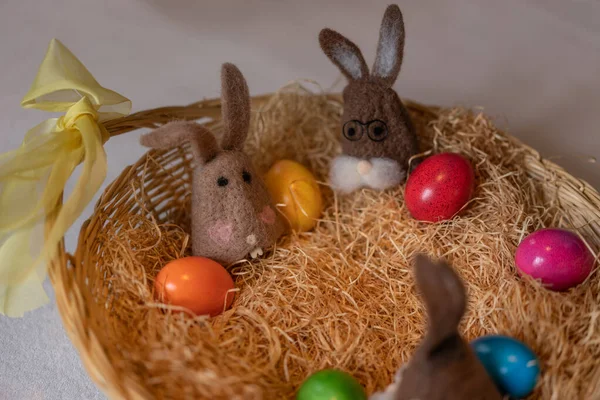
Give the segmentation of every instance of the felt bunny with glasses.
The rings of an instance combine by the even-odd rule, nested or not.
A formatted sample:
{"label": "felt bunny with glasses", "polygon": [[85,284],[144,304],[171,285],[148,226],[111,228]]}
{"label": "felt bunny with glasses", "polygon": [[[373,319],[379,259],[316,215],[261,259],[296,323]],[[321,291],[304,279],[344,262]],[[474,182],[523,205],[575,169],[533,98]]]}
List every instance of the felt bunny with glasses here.
{"label": "felt bunny with glasses", "polygon": [[263,254],[263,250],[271,247],[283,232],[284,226],[282,219],[274,210],[271,198],[262,179],[256,172],[249,157],[243,151],[243,146],[249,131],[250,117],[250,100],[248,88],[244,77],[235,65],[226,63],[222,67],[221,77],[222,89],[222,117],[224,132],[219,146],[214,135],[205,127],[194,122],[178,121],[168,123],[141,138],[141,144],[149,147],[163,149],[177,146],[186,141],[190,141],[195,163],[191,201],[192,227],[192,248],[194,255],[207,257],[219,262],[227,264],[237,261],[249,255],[254,258]]}
{"label": "felt bunny with glasses", "polygon": [[428,316],[428,324],[427,333],[407,365],[398,371],[394,382],[383,392],[376,393],[369,398],[372,400],[502,400],[501,396],[487,372],[458,330],[459,323],[464,314],[467,302],[464,285],[450,266],[442,262],[434,262],[423,256],[417,256],[414,271],[417,286],[420,291],[425,304]]}
{"label": "felt bunny with glasses", "polygon": [[404,24],[402,14],[397,5],[390,5],[386,10],[382,21],[376,59],[370,74],[360,49],[344,36],[330,29],[324,29],[320,32],[319,39],[322,50],[341,71],[349,81],[343,92],[344,106],[341,141],[343,154],[333,160],[330,171],[330,180],[333,187],[342,192],[351,192],[362,187],[368,187],[379,190],[383,190],[401,183],[405,179],[409,159],[418,152],[418,145],[414,126],[406,109],[392,87],[399,73],[403,58],[404,42]]}

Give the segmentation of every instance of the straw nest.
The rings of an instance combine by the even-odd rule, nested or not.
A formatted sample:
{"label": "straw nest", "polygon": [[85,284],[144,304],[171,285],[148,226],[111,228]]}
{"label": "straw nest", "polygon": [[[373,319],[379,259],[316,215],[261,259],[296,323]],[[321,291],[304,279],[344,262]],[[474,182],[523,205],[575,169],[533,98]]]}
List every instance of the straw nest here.
{"label": "straw nest", "polygon": [[[540,357],[543,375],[532,399],[600,399],[600,276],[594,272],[587,282],[566,293],[555,293],[517,275],[512,257],[523,236],[541,227],[560,226],[579,231],[596,255],[600,242],[600,196],[591,188],[496,128],[485,115],[461,109],[430,108],[410,103],[409,108],[418,127],[423,152],[453,151],[469,157],[475,167],[478,183],[474,198],[462,214],[445,223],[425,224],[410,218],[403,201],[403,186],[382,193],[364,189],[348,196],[337,196],[325,186],[329,162],[339,150],[336,138],[342,106],[338,96],[311,94],[296,83],[274,95],[254,99],[254,116],[247,148],[258,168],[264,171],[277,159],[294,159],[309,167],[323,183],[325,210],[315,231],[282,238],[275,249],[259,260],[239,262],[228,267],[235,280],[237,294],[232,308],[214,319],[188,317],[154,301],[152,280],[168,261],[190,254],[188,230],[191,157],[187,147],[150,152],[121,175],[102,196],[91,219],[84,225],[75,256],[62,252],[52,270],[59,306],[68,331],[92,377],[109,396],[117,398],[212,399],[291,399],[301,382],[314,371],[329,367],[344,369],[357,378],[370,393],[387,385],[400,365],[408,360],[425,331],[424,309],[412,282],[411,259],[418,251],[447,259],[464,279],[469,293],[469,310],[461,328],[468,339],[495,332],[514,336],[528,343]],[[177,118],[193,119],[208,116],[207,125],[219,132],[219,102],[213,101],[140,113],[106,125],[113,135]]]}

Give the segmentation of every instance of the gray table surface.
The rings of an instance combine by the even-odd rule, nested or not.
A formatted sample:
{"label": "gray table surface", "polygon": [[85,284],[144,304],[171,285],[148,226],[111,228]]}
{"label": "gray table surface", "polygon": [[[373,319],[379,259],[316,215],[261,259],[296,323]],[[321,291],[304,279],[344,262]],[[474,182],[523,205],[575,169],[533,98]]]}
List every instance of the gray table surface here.
{"label": "gray table surface", "polygon": [[[381,16],[388,1],[269,1],[265,0],[204,2],[189,0],[59,0],[43,2],[34,0],[0,0],[0,153],[16,147],[27,130],[49,116],[40,111],[19,109],[19,102],[32,81],[50,38],[58,37],[84,62],[100,83],[132,99],[135,111],[165,105],[185,104],[219,94],[219,65],[226,61],[237,63],[247,78],[253,95],[271,91],[296,78],[312,78],[327,87],[340,76],[318,48],[317,33],[325,25],[349,35],[363,50],[369,63],[373,59]],[[404,66],[396,86],[401,96],[431,104],[481,106],[509,131],[582,178],[600,188],[598,164],[591,161],[600,155],[600,78],[600,3],[596,0],[509,0],[505,1],[485,0],[403,0],[400,5],[405,15],[407,38]],[[99,399],[103,397],[88,377],[62,326],[54,302],[19,319],[0,318],[0,399]],[[137,132],[113,139],[106,144],[109,166],[107,184],[125,167],[143,154]],[[80,223],[91,214],[91,206],[67,234],[67,247],[73,250]]]}

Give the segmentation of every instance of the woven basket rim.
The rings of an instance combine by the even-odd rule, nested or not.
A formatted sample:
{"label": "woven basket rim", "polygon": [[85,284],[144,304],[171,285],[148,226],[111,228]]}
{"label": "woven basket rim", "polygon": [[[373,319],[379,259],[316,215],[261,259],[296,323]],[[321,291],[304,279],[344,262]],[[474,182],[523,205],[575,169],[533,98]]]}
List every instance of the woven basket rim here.
{"label": "woven basket rim", "polygon": [[[93,331],[78,323],[87,312],[86,301],[91,298],[76,282],[75,278],[86,264],[85,241],[95,222],[94,216],[103,203],[128,181],[134,171],[147,160],[148,151],[136,162],[124,168],[117,178],[108,185],[99,198],[92,214],[81,226],[76,249],[72,255],[66,251],[64,240],[60,242],[56,256],[49,264],[49,275],[55,291],[57,305],[65,329],[78,352],[89,375],[96,384],[109,398],[148,399],[153,398],[152,393],[127,376],[119,375],[112,364],[109,356],[100,343]],[[592,221],[600,221],[600,194],[588,183],[569,174],[564,168],[549,160],[542,158],[539,152],[507,133],[503,133],[505,137],[524,150],[529,174],[544,185],[556,185],[552,188],[558,201],[574,202],[586,207],[594,217]],[[105,122],[105,126],[112,137],[143,128],[154,128],[175,119],[192,120],[208,118],[203,124],[210,126],[220,122],[221,98],[213,98],[195,102],[186,106],[169,106],[139,111],[131,115]],[[437,115],[441,107],[424,105],[410,100],[403,100],[408,109]],[[252,97],[252,110],[261,109],[275,93],[271,93]],[[588,228],[595,237],[600,237],[600,224],[589,224]],[[342,94],[325,94],[328,100],[342,104]],[[54,220],[52,214],[46,222],[46,231],[52,227]]]}

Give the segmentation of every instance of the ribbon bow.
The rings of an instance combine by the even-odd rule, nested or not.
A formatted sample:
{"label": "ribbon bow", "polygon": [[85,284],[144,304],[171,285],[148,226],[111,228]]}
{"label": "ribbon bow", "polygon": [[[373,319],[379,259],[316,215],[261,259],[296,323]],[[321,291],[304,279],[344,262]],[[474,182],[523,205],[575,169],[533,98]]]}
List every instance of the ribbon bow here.
{"label": "ribbon bow", "polygon": [[[48,298],[42,286],[46,273],[46,265],[56,254],[58,245],[68,229],[80,215],[99,189],[106,176],[107,163],[103,145],[110,136],[102,124],[103,121],[126,115],[130,112],[131,102],[126,98],[101,86],[78,59],[58,40],[52,39],[33,84],[21,103],[24,108],[33,108],[55,112],[65,112],[64,116],[49,119],[28,131],[20,148],[0,155],[0,313],[10,316],[17,317],[46,303]],[[79,177],[71,193],[66,196],[62,206],[58,205],[68,180],[77,166],[83,163]],[[51,229],[44,234],[44,221],[52,217],[54,221]]]}

